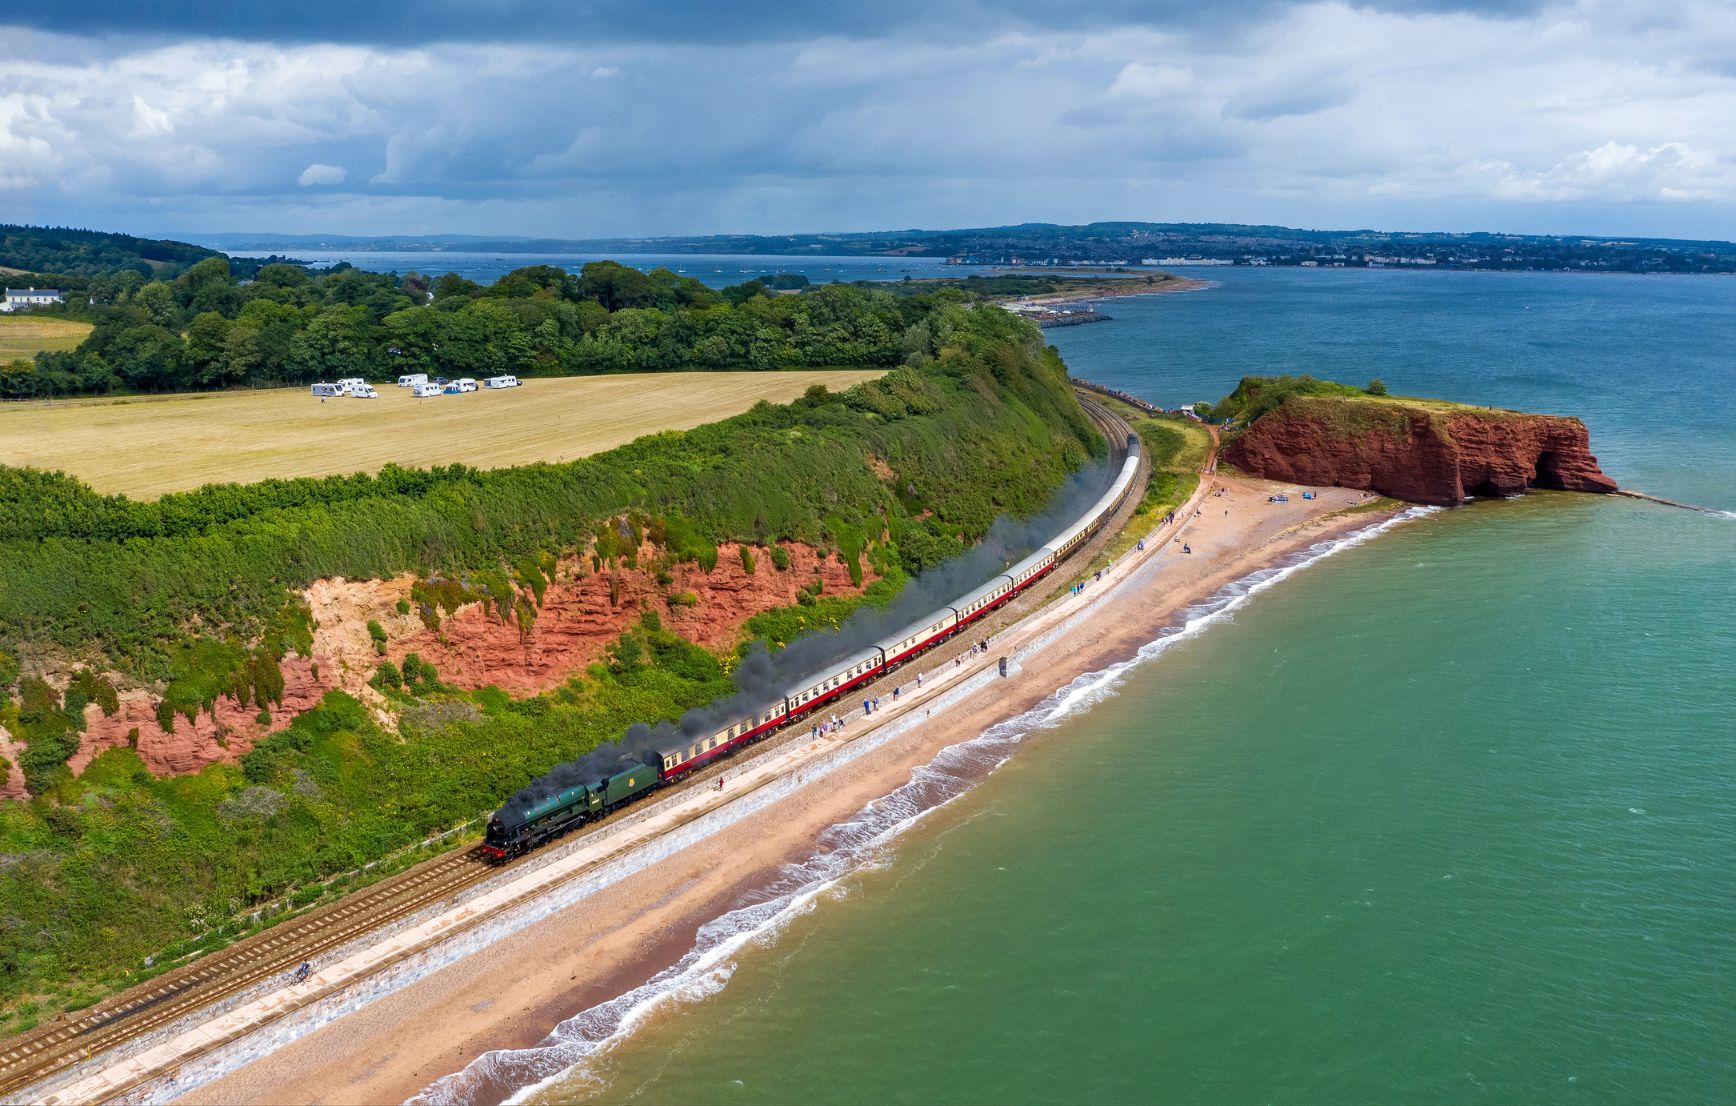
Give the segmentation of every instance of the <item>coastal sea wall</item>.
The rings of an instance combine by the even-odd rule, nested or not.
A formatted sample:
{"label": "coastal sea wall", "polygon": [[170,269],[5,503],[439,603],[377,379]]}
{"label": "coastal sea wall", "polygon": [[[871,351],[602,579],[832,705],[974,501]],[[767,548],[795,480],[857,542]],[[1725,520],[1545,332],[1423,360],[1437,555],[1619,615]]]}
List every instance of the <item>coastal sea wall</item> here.
{"label": "coastal sea wall", "polygon": [[1509,497],[1537,488],[1599,493],[1616,492],[1618,484],[1599,470],[1585,425],[1576,418],[1388,401],[1347,400],[1330,396],[1296,396],[1260,417],[1225,449],[1225,460],[1243,470],[1266,479],[1367,490],[1422,505],[1457,505],[1472,497]]}
{"label": "coastal sea wall", "polygon": [[[275,1050],[533,924],[779,803],[794,793],[833,774],[838,769],[898,739],[925,722],[927,715],[911,713],[813,758],[639,845],[631,845],[578,878],[564,879],[529,894],[518,903],[444,939],[416,948],[410,930],[439,922],[424,915],[392,930],[383,941],[413,946],[393,956],[389,966],[335,983],[324,993],[304,1000],[288,1000],[289,1010],[253,1028],[236,1032],[229,1040],[155,1078],[102,1096],[106,1100],[130,1103],[165,1103]],[[994,668],[986,668],[967,676],[930,702],[934,711],[956,706],[1000,680]],[[37,1097],[55,1092],[54,1101],[76,1101],[97,1088],[78,1078],[83,1069],[76,1069],[28,1090]],[[602,832],[605,838],[631,837],[664,810],[662,803],[635,813]],[[134,1056],[193,1031],[183,1023],[151,1036],[145,1049],[128,1049]],[[560,853],[546,853],[521,875],[559,865]],[[738,778],[754,768],[751,762],[737,767]],[[486,892],[466,898],[473,904],[490,896]],[[234,1012],[244,1001],[223,1004]],[[775,748],[763,755],[769,759],[781,755]],[[257,989],[247,997],[258,1002]]]}

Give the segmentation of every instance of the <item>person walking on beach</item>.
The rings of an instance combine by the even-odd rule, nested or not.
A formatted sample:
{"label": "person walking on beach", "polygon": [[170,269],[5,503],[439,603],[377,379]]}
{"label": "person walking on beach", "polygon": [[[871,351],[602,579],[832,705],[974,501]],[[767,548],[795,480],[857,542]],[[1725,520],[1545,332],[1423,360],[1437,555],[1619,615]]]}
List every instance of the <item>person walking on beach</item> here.
{"label": "person walking on beach", "polygon": [[923,674],[919,672],[916,677],[916,684],[918,688],[922,687],[924,678]]}

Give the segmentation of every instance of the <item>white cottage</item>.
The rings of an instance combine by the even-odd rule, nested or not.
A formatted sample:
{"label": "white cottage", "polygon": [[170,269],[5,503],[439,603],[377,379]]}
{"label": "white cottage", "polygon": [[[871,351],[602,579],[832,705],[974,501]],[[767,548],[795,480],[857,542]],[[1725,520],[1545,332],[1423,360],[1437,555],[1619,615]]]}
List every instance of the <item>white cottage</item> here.
{"label": "white cottage", "polygon": [[0,311],[11,312],[19,310],[64,303],[63,293],[58,290],[29,288],[23,289],[6,288],[4,303],[0,303]]}

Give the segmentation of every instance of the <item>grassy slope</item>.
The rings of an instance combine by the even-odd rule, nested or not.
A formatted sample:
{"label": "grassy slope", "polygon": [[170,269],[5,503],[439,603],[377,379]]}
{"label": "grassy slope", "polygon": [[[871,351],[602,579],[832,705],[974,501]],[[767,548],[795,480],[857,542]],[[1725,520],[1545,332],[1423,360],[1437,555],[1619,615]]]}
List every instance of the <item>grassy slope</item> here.
{"label": "grassy slope", "polygon": [[1209,452],[1211,435],[1201,423],[1179,416],[1153,416],[1112,397],[1094,393],[1092,400],[1115,411],[1139,434],[1150,458],[1151,472],[1145,493],[1136,511],[1122,531],[1098,557],[1091,567],[1095,568],[1121,557],[1168,512],[1184,503],[1200,483],[1199,469]]}
{"label": "grassy slope", "polygon": [[40,352],[52,352],[76,349],[93,330],[92,324],[60,318],[5,315],[0,317],[0,362],[30,359]]}
{"label": "grassy slope", "polygon": [[[270,610],[289,584],[349,563],[352,575],[380,574],[406,558],[480,564],[593,532],[585,510],[634,504],[679,515],[691,549],[709,538],[791,536],[822,542],[842,556],[878,559],[895,572],[959,548],[956,535],[980,535],[999,512],[1037,509],[1066,470],[1099,445],[1069,393],[1062,368],[1033,329],[995,309],[963,321],[929,368],[899,371],[850,393],[754,411],[686,434],[661,435],[588,461],[440,482],[420,496],[371,497],[262,512],[179,536],[96,542],[47,539],[0,544],[0,629],[28,647],[73,617],[85,646],[142,660],[167,655],[174,686],[214,675],[175,668],[181,657],[223,654],[213,643],[161,650],[152,642],[183,620]],[[338,693],[232,765],[214,765],[193,776],[155,780],[128,748],[103,753],[80,778],[58,780],[33,802],[0,804],[0,1032],[137,980],[149,954],[159,970],[197,943],[229,940],[259,903],[317,898],[324,879],[413,845],[429,833],[470,819],[548,768],[616,737],[629,722],[673,717],[728,690],[724,661],[666,632],[649,612],[612,655],[556,692],[517,702],[497,691],[457,694],[423,673],[400,702],[400,733],[382,731],[356,702]],[[28,703],[6,703],[8,726],[52,733],[59,705],[38,686]],[[833,620],[843,612],[823,600],[794,620],[770,618],[757,627],[778,638],[794,623]],[[869,464],[869,453],[899,474],[883,484]],[[164,514],[138,516],[164,526]]]}
{"label": "grassy slope", "polygon": [[680,373],[534,379],[517,389],[417,400],[404,388],[381,386],[379,400],[329,400],[322,403],[303,388],[7,405],[0,412],[0,463],[66,471],[100,491],[147,498],[212,483],[379,471],[387,462],[410,466],[461,463],[487,468],[531,463],[568,461],[623,444],[645,434],[690,428],[744,411],[758,401],[789,402],[815,383],[839,390],[881,374],[881,370],[843,369],[830,371]]}

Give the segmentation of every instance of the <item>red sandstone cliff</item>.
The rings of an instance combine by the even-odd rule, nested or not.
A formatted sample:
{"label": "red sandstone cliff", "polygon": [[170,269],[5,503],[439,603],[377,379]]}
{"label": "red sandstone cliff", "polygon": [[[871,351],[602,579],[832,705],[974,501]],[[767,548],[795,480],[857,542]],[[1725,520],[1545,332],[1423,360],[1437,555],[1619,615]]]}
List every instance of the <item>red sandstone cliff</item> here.
{"label": "red sandstone cliff", "polygon": [[1225,460],[1249,473],[1274,480],[1362,489],[1417,503],[1457,506],[1471,496],[1512,496],[1534,487],[1605,493],[1617,490],[1617,484],[1599,470],[1584,426],[1578,419],[1389,400],[1296,395],[1259,419],[1225,449]]}
{"label": "red sandstone cliff", "polygon": [[[280,664],[284,679],[284,704],[271,707],[269,724],[257,721],[258,710],[223,696],[194,722],[177,716],[172,732],[161,729],[156,716],[157,695],[142,689],[121,692],[118,713],[106,717],[95,703],[86,708],[86,732],[69,765],[77,774],[105,749],[132,744],[153,773],[168,775],[195,772],[209,763],[238,758],[268,733],[286,728],[296,715],[316,705],[327,691],[341,688],[368,702],[383,702],[367,684],[380,660],[367,629],[368,620],[377,620],[388,635],[387,658],[398,664],[411,651],[437,666],[443,682],[468,690],[494,684],[518,696],[550,690],[604,655],[607,646],[638,621],[646,607],[657,610],[666,628],[714,650],[731,646],[753,614],[797,603],[799,590],[819,579],[824,595],[859,595],[846,565],[805,545],[785,544],[790,567],[778,571],[764,549],[756,551],[756,572],[747,572],[737,545],[720,545],[717,565],[708,573],[695,564],[673,565],[668,583],[659,583],[651,566],[657,551],[649,544],[641,550],[641,568],[592,571],[587,561],[573,557],[561,563],[528,632],[521,635],[516,619],[501,619],[480,603],[468,604],[442,618],[439,629],[426,628],[417,614],[399,614],[396,603],[409,597],[414,577],[369,581],[321,580],[303,592],[317,624],[311,657],[286,656]],[[14,765],[10,779],[0,776],[0,800],[23,792],[22,776]],[[698,600],[690,606],[667,603],[666,596],[688,592]],[[0,755],[12,756],[0,729]]]}

